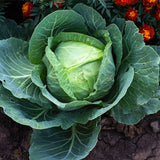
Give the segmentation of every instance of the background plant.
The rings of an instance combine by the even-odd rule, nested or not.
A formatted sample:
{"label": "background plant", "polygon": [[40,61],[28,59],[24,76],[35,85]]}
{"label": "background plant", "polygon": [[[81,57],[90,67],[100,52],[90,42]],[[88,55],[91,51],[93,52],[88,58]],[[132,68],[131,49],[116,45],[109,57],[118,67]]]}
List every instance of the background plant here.
{"label": "background plant", "polygon": [[[106,19],[108,25],[115,21],[115,19],[120,18],[124,18],[127,20],[133,20],[138,27],[145,25],[143,24],[148,25],[153,27],[155,33],[153,37],[149,37],[151,38],[145,42],[148,44],[159,44],[160,42],[160,18],[159,1],[157,0],[152,1],[148,0],[137,0],[131,1],[127,0],[122,2],[121,0],[58,0],[54,1],[50,0],[30,0],[26,1],[23,1],[23,3],[27,2],[31,2],[34,6],[32,9],[32,13],[30,15],[23,23],[24,24],[28,27],[28,25],[33,26],[32,31],[35,26],[39,22],[47,15],[56,10],[61,9],[71,8],[78,3],[83,3],[94,8],[95,9]],[[137,15],[131,14],[131,10],[133,10],[134,9]],[[148,32],[150,31],[149,29]]]}

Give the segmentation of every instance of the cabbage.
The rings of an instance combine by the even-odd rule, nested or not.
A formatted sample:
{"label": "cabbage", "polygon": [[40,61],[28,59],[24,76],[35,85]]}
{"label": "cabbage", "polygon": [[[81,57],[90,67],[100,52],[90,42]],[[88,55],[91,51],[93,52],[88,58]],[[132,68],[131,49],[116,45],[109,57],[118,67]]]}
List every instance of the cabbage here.
{"label": "cabbage", "polygon": [[5,113],[18,123],[32,127],[33,131],[31,139],[30,160],[72,160],[78,160],[84,158],[95,145],[97,141],[97,137],[100,130],[98,123],[102,114],[109,113],[119,122],[127,124],[134,124],[140,121],[145,115],[155,113],[160,109],[159,78],[159,48],[149,46],[145,45],[142,35],[138,33],[138,29],[133,22],[121,19],[117,19],[114,23],[107,26],[105,20],[94,9],[82,4],[78,4],[71,10],[61,10],[53,12],[42,20],[35,29],[29,42],[16,38],[12,38],[0,40],[0,79],[1,83],[0,88],[0,104],[3,108]]}

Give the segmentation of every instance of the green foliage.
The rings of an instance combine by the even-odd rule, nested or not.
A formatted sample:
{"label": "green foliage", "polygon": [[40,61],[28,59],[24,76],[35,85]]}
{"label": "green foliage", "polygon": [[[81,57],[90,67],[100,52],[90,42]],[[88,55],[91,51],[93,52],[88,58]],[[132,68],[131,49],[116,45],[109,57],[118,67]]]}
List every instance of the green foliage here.
{"label": "green foliage", "polygon": [[[96,143],[97,135],[98,134],[100,130],[100,126],[97,126],[97,122],[99,122],[99,119],[95,119],[95,120],[85,125],[80,125],[72,126],[71,128],[66,130],[62,130],[61,128],[53,128],[45,130],[39,131],[40,130],[35,130],[33,131],[33,135],[31,141],[32,147],[31,145],[30,152],[30,159],[41,159],[46,160],[50,159],[55,160],[62,159],[71,159],[78,160],[83,158],[88,155],[88,153]],[[43,143],[43,146],[40,144]],[[50,135],[49,137],[47,136]]]}
{"label": "green foliage", "polygon": [[6,7],[7,9],[7,5],[9,4],[9,2],[5,2],[5,0],[1,0],[0,3],[0,22],[3,17],[4,19],[5,9]]}

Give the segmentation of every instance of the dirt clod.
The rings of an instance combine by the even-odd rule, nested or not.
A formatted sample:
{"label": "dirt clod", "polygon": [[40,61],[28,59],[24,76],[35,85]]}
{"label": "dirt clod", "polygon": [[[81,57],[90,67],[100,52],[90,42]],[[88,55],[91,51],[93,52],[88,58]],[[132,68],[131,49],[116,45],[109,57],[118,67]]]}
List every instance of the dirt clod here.
{"label": "dirt clod", "polygon": [[158,120],[156,121],[154,121],[150,123],[150,125],[152,128],[154,133],[156,133],[160,132],[160,128]]}

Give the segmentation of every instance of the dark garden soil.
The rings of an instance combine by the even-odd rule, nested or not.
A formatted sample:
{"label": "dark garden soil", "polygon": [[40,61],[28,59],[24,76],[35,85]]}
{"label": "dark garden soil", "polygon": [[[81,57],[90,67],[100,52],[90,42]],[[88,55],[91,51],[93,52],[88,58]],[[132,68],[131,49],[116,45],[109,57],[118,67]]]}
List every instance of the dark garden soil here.
{"label": "dark garden soil", "polygon": [[[105,116],[101,120],[102,129],[99,135],[99,140],[94,150],[90,152],[89,156],[83,160],[160,160],[160,111],[159,113],[152,115],[146,117],[138,124],[134,126],[127,126],[122,124],[116,123],[111,117]],[[29,155],[28,154],[30,134],[32,130],[29,127],[20,125],[16,123],[4,114],[0,113],[0,160],[28,160]]]}

